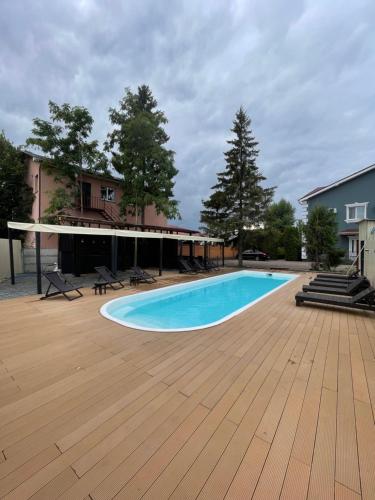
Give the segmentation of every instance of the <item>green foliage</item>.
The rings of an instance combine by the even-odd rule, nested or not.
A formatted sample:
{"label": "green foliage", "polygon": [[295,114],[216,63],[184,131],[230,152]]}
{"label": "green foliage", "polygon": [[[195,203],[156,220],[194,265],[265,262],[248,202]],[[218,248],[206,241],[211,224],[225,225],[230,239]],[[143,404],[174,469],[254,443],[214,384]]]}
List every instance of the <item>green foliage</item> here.
{"label": "green foliage", "polygon": [[282,198],[279,202],[275,202],[270,205],[266,211],[265,216],[265,237],[264,250],[269,253],[270,257],[276,259],[300,260],[300,253],[301,241],[297,230],[294,226],[295,222],[294,214],[295,210],[291,203]]}
{"label": "green foliage", "polygon": [[209,234],[213,237],[224,237],[226,240],[231,234],[227,218],[227,213],[225,201],[226,201],[225,193],[221,191],[215,191],[208,200],[202,201],[204,208],[201,212],[201,220],[204,224],[201,229]]}
{"label": "green foliage", "polygon": [[301,240],[299,231],[297,227],[290,226],[285,228],[283,235],[284,240],[283,242],[284,254],[284,258],[289,261],[295,261],[300,260],[301,256]]}
{"label": "green foliage", "polygon": [[2,131],[0,134],[0,232],[4,237],[7,233],[7,221],[29,222],[34,196],[32,190],[25,182],[25,166],[22,160],[21,153],[5,136]]}
{"label": "green foliage", "polygon": [[345,255],[345,250],[340,248],[333,248],[327,252],[326,266],[328,269],[335,268],[342,263],[343,259]]}
{"label": "green foliage", "polygon": [[321,255],[330,253],[334,250],[337,240],[337,228],[336,215],[328,208],[324,206],[316,206],[308,213],[308,220],[304,228],[304,232],[306,241],[306,247],[307,253],[310,259],[314,260],[316,267],[318,267],[321,260]]}
{"label": "green foliage", "polygon": [[44,216],[41,218],[44,223],[54,224],[58,223],[59,217],[65,214],[67,209],[71,209],[74,208],[74,202],[72,199],[71,193],[62,187],[58,187],[52,194],[50,200],[50,204],[46,211]]}
{"label": "green foliage", "polygon": [[294,214],[295,214],[295,210],[291,203],[284,199],[282,199],[278,202],[274,202],[266,210],[264,219],[265,223],[265,227],[272,228],[276,229],[283,232],[285,228],[294,226],[295,219]]}
{"label": "green foliage", "polygon": [[158,213],[162,213],[169,218],[179,218],[178,203],[173,198],[174,178],[178,172],[174,165],[174,152],[165,146],[169,139],[164,129],[167,119],[162,111],[156,109],[157,103],[147,85],[141,85],[136,94],[125,88],[125,95],[120,102],[118,109],[110,108],[109,113],[110,119],[113,129],[108,135],[106,149],[112,153],[112,165],[124,178],[121,208],[123,214],[141,215],[141,221],[144,225],[144,213],[147,206],[154,204]]}
{"label": "green foliage", "polygon": [[242,265],[242,252],[244,248],[244,240],[246,232],[246,227],[253,227],[259,225],[264,216],[265,210],[271,201],[274,189],[261,187],[261,182],[266,179],[260,172],[257,166],[256,161],[259,152],[257,148],[258,143],[252,135],[251,126],[251,121],[242,107],[236,114],[231,131],[234,135],[233,139],[227,141],[231,147],[225,154],[226,167],[224,171],[219,173],[217,184],[212,188],[214,192],[207,201],[203,201],[204,209],[201,213],[201,222],[207,226],[210,233],[225,237],[229,234],[238,234],[239,265]]}
{"label": "green foliage", "polygon": [[[67,190],[65,198],[67,205],[60,210],[61,214],[65,210],[74,205],[78,195],[82,195],[80,179],[84,171],[91,173],[107,173],[107,160],[103,152],[98,149],[98,140],[89,141],[93,126],[93,119],[86,107],[78,106],[71,106],[66,103],[60,106],[49,100],[50,121],[37,118],[33,120],[32,136],[26,140],[27,145],[35,146],[45,154],[46,158],[42,161],[42,165],[54,178],[65,186]],[[51,197],[50,210],[55,206],[60,206],[63,199],[60,192],[55,191]]]}

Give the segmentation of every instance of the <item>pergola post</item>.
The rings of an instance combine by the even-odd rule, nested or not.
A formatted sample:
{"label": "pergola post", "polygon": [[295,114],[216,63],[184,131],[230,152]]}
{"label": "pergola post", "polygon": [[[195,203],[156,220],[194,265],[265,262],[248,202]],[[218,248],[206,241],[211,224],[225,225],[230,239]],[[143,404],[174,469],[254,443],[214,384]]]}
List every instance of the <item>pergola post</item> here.
{"label": "pergola post", "polygon": [[193,257],[193,242],[191,241],[189,241],[189,257],[191,261]]}
{"label": "pergola post", "polygon": [[80,239],[79,234],[73,234],[73,270],[75,277],[79,277],[81,273],[81,269],[80,248]]}
{"label": "pergola post", "polygon": [[207,254],[207,241],[204,241],[204,264],[207,265],[207,259],[208,261]]}
{"label": "pergola post", "polygon": [[40,294],[42,293],[41,274],[41,239],[40,232],[36,232],[35,234],[36,250],[36,263],[37,283],[37,293]]}
{"label": "pergola post", "polygon": [[220,245],[222,246],[221,251],[222,249],[222,266],[224,267],[225,264],[224,259],[224,255],[225,249],[224,242]]}
{"label": "pergola post", "polygon": [[14,263],[13,244],[13,233],[12,229],[8,228],[8,232],[9,250],[10,272],[11,274],[11,284],[15,286],[15,278]]}
{"label": "pergola post", "polygon": [[159,243],[159,276],[162,276],[163,266],[163,238],[160,238]]}
{"label": "pergola post", "polygon": [[111,268],[112,272],[116,274],[118,266],[118,245],[117,236],[112,236],[111,239]]}
{"label": "pergola post", "polygon": [[137,266],[138,249],[138,238],[135,238],[134,247],[134,256],[133,263],[134,267]]}

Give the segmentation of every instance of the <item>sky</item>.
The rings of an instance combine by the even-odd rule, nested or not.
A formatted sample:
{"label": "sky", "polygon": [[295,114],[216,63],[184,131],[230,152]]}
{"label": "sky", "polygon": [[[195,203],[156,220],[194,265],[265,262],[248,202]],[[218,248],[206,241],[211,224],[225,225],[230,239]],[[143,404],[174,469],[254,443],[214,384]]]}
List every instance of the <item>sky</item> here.
{"label": "sky", "polygon": [[375,2],[371,0],[204,0],[60,0],[48,1],[2,0],[0,22],[0,127],[14,144],[22,145],[30,134],[33,117],[48,118],[48,100],[86,106],[95,118],[93,137],[103,142],[109,129],[108,108],[117,105],[127,86],[135,90],[139,84],[148,84],[169,121],[167,128],[179,173],[176,178],[175,196],[180,202],[181,226],[198,228],[202,200],[209,196],[217,174],[224,169],[224,157],[235,112],[243,105],[252,121],[252,131],[259,144],[258,166],[267,179],[265,185],[276,186],[275,199],[286,198],[298,209],[298,198],[315,187],[324,185],[375,162]]}

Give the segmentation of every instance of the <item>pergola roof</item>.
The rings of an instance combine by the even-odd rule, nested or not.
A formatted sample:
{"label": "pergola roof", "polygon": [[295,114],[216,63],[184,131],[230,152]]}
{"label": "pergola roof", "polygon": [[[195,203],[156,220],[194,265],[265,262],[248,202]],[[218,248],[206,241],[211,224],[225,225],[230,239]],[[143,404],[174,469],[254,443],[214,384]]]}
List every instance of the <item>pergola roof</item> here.
{"label": "pergola roof", "polygon": [[34,223],[8,222],[8,228],[17,230],[55,234],[73,234],[90,235],[113,236],[135,238],[167,239],[171,239],[183,241],[190,241],[216,243],[222,243],[225,241],[220,238],[214,238],[206,236],[172,234],[147,231],[138,231],[115,229],[109,229],[90,227],[46,224]]}

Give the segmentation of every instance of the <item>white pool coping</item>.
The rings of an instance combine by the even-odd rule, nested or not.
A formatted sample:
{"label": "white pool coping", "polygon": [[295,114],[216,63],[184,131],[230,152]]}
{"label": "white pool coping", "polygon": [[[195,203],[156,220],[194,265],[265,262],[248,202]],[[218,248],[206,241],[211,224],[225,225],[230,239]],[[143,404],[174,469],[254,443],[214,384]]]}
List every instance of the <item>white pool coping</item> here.
{"label": "white pool coping", "polygon": [[[229,273],[201,279],[196,281],[181,283],[147,291],[141,292],[135,295],[128,295],[116,298],[109,301],[102,305],[100,309],[100,314],[107,319],[126,327],[138,330],[153,332],[161,332],[168,333],[200,330],[213,327],[222,323],[240,314],[262,300],[294,281],[300,275],[275,272],[252,271],[242,270],[233,273]],[[192,327],[168,329],[144,327],[140,325],[115,318],[108,310],[110,305],[117,302],[123,302],[126,298],[143,297],[149,295],[163,295],[163,291],[167,291],[177,288],[194,288],[192,285],[214,280],[219,282],[221,278],[237,275],[243,275],[259,277],[260,276],[268,276],[271,274],[281,278],[288,278],[288,281],[285,282],[242,307],[214,322]]]}

